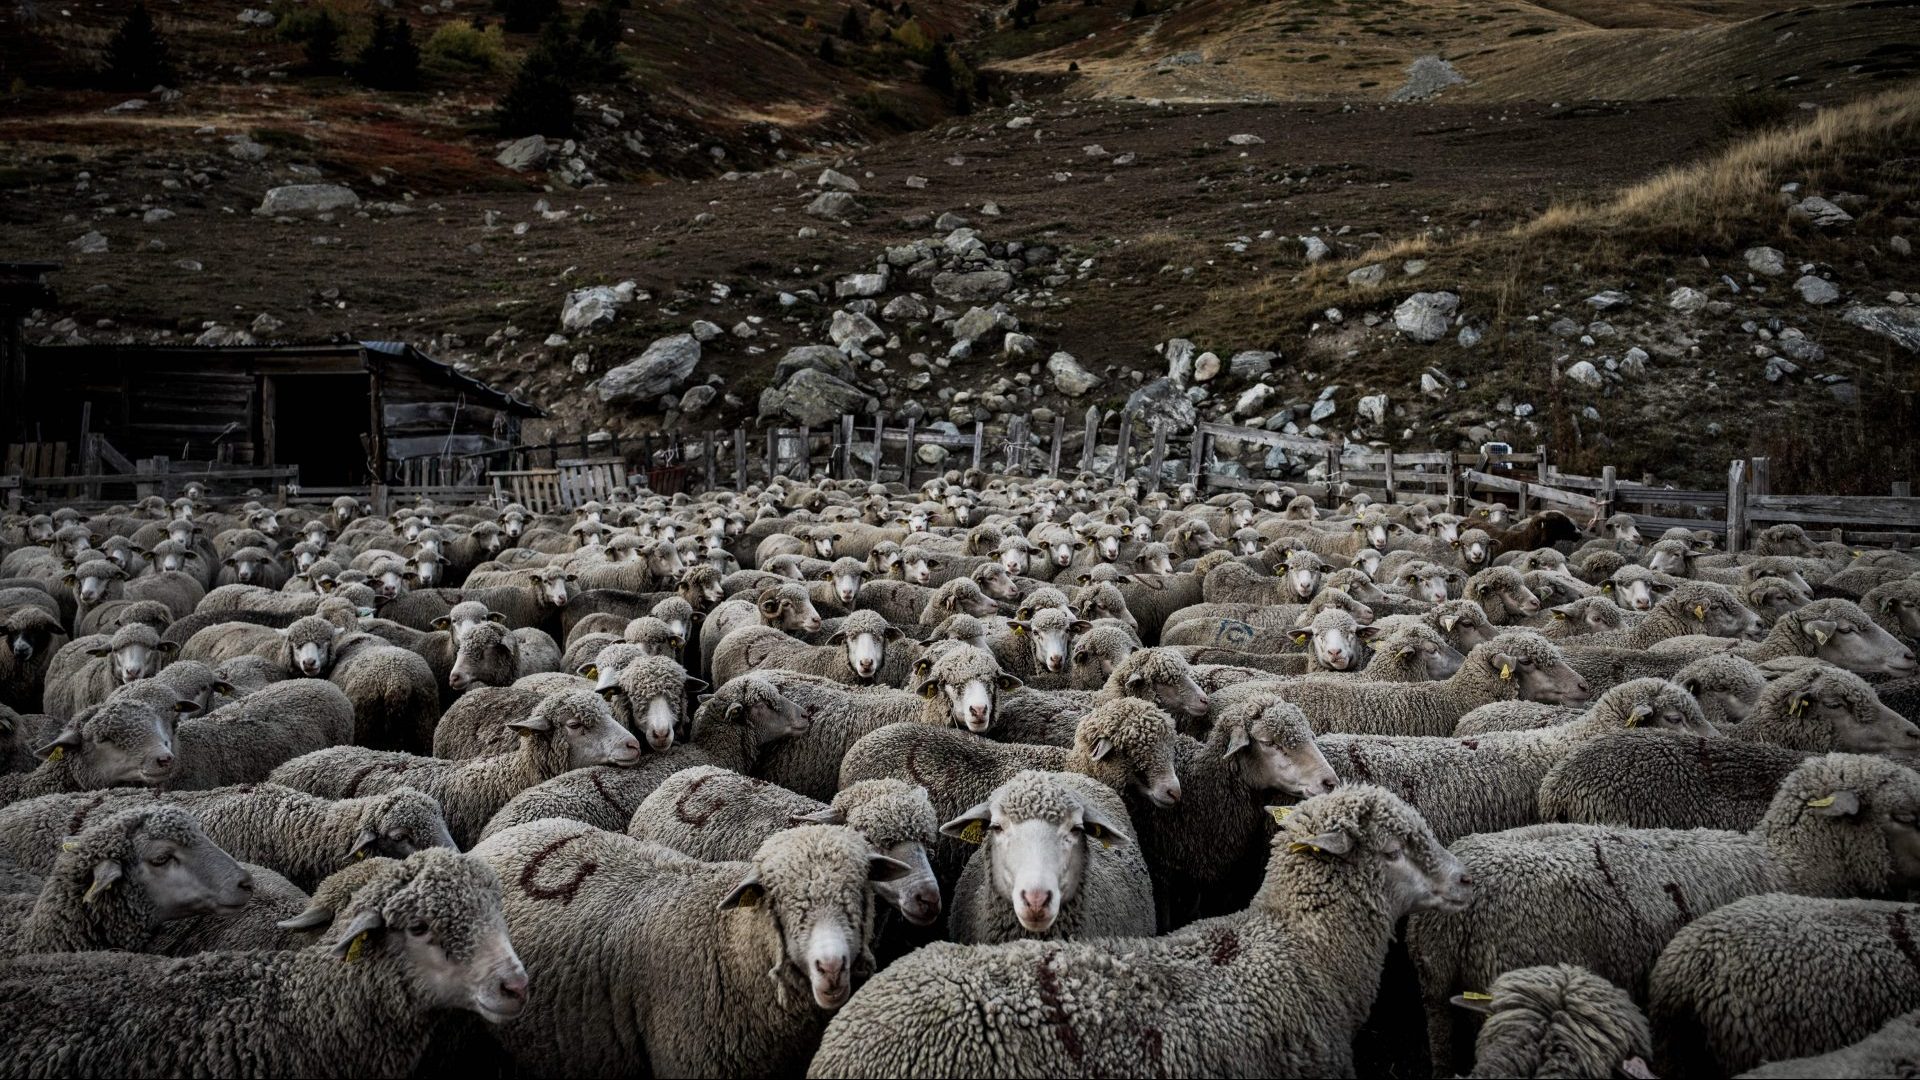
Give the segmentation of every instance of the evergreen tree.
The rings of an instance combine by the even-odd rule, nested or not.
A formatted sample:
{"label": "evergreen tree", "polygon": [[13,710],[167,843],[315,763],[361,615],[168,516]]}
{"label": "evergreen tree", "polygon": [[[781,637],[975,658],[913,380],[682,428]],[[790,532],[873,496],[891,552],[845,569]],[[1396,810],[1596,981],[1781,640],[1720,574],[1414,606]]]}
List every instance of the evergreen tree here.
{"label": "evergreen tree", "polygon": [[582,16],[577,31],[580,59],[580,71],[583,78],[594,81],[605,81],[617,78],[622,71],[617,51],[622,35],[622,24],[616,0],[605,0],[601,5],[591,9]]}
{"label": "evergreen tree", "polygon": [[829,64],[837,64],[837,51],[832,37],[822,37],[818,51],[818,55],[821,60]]}
{"label": "evergreen tree", "polygon": [[385,90],[409,90],[418,88],[420,52],[413,40],[410,23],[407,19],[390,20],[383,10],[376,10],[369,40],[355,59],[352,74],[355,80],[371,88]]}
{"label": "evergreen tree", "polygon": [[316,74],[336,74],[341,68],[341,45],[343,34],[341,28],[326,8],[321,8],[309,27],[303,49],[308,68]]}
{"label": "evergreen tree", "polygon": [[502,15],[504,30],[513,33],[537,33],[562,14],[559,0],[494,0],[494,8]]}
{"label": "evergreen tree", "polygon": [[1037,15],[1039,5],[1037,0],[1016,0],[1013,10],[1013,25],[1018,28],[1032,25]]}
{"label": "evergreen tree", "polygon": [[174,75],[167,48],[143,3],[136,4],[109,41],[104,55],[103,80],[110,88],[145,91],[158,84],[170,81]]}
{"label": "evergreen tree", "polygon": [[1150,14],[1150,10],[1146,0],[1135,0],[1131,10],[1131,17],[1137,19],[1146,17]]}
{"label": "evergreen tree", "polygon": [[954,72],[950,50],[945,44],[935,44],[930,51],[923,79],[926,84],[944,94],[953,92],[954,87]]}
{"label": "evergreen tree", "polygon": [[843,19],[839,32],[841,37],[849,41],[856,42],[862,41],[864,37],[865,23],[856,7],[850,4]]}
{"label": "evergreen tree", "polygon": [[525,57],[511,87],[496,108],[495,119],[500,130],[507,135],[566,135],[572,133],[574,124],[571,36],[563,19],[550,21],[537,44]]}

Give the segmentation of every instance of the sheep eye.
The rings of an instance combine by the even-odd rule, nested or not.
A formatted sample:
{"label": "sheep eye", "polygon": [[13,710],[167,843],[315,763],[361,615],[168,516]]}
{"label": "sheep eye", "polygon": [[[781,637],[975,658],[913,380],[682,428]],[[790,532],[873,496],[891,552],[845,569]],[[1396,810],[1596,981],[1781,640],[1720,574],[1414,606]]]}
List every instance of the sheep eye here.
{"label": "sheep eye", "polygon": [[175,855],[169,851],[152,857],[148,860],[149,864],[155,867],[162,867],[175,860]]}
{"label": "sheep eye", "polygon": [[430,934],[431,930],[430,924],[423,920],[414,923],[408,927],[408,932],[411,936],[422,938],[426,937]]}
{"label": "sheep eye", "polygon": [[1850,634],[1855,632],[1855,627],[1843,625],[1838,628],[1838,632],[1844,634]]}
{"label": "sheep eye", "polygon": [[991,824],[989,828],[992,833],[998,834],[1004,832],[1004,826],[1000,823],[996,822]]}

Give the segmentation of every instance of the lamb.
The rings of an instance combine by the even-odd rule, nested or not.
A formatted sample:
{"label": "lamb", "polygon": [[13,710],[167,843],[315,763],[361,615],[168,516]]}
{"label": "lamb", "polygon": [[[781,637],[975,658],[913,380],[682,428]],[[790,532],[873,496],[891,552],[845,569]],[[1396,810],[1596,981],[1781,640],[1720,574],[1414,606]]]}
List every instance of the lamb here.
{"label": "lamb", "polygon": [[1272,847],[1265,883],[1248,911],[1161,937],[1083,943],[1017,942],[988,946],[933,944],[888,965],[832,1020],[808,1073],[810,1077],[1052,1075],[1352,1075],[1352,1039],[1369,1012],[1396,921],[1409,910],[1461,907],[1468,890],[1455,859],[1434,840],[1416,813],[1385,791],[1358,786],[1310,799],[1293,811]]}
{"label": "lamb", "polygon": [[466,761],[452,761],[350,747],[337,747],[305,755],[273,770],[273,782],[327,797],[348,798],[410,786],[433,797],[443,805],[447,828],[461,846],[471,846],[489,819],[517,793],[568,770],[599,764],[631,765],[640,759],[639,742],[617,724],[605,703],[587,691],[572,691],[543,701],[530,716],[511,725],[522,737],[517,753]]}
{"label": "lamb", "polygon": [[1309,678],[1272,686],[1273,692],[1303,708],[1319,733],[1342,732],[1357,734],[1444,736],[1450,734],[1462,716],[1486,702],[1519,699],[1557,704],[1580,704],[1589,697],[1588,684],[1572,671],[1553,644],[1529,631],[1511,631],[1473,649],[1459,669],[1445,681],[1424,683],[1373,683],[1327,677]]}
{"label": "lamb", "polygon": [[991,944],[1016,940],[1080,940],[1097,937],[1147,937],[1156,932],[1153,893],[1147,867],[1120,798],[1099,783],[1075,774],[1024,770],[1002,783],[983,801],[941,827],[943,834],[977,845],[955,887],[950,933],[955,942]]}
{"label": "lamb", "polygon": [[527,1000],[528,980],[505,930],[498,877],[477,859],[437,850],[415,854],[361,889],[336,921],[344,927],[326,943],[295,951],[206,953],[180,959],[123,953],[23,957],[0,969],[0,1023],[10,1035],[0,1048],[0,1070],[10,1074],[326,1076],[350,1072],[399,1076],[413,1071],[426,1049],[437,1009],[467,1009],[497,1024],[519,1015]]}
{"label": "lamb", "polygon": [[[1467,871],[1495,902],[1475,903],[1456,915],[1413,917],[1405,939],[1422,984],[1436,1069],[1449,1067],[1453,1045],[1446,1000],[1451,994],[1489,984],[1502,970],[1530,963],[1579,962],[1645,1000],[1648,975],[1662,946],[1696,915],[1741,897],[1781,889],[1816,895],[1883,895],[1911,884],[1907,875],[1920,865],[1894,859],[1885,820],[1920,813],[1920,775],[1879,758],[1832,754],[1803,763],[1782,783],[1761,823],[1751,832],[1628,830],[1582,825],[1542,825],[1468,837],[1453,845]],[[1574,902],[1575,897],[1608,897],[1607,903]]]}
{"label": "lamb", "polygon": [[660,1076],[793,1076],[805,1064],[828,1012],[842,1006],[873,962],[868,948],[875,921],[874,884],[902,876],[907,868],[870,850],[869,840],[845,826],[809,825],[772,833],[746,862],[704,863],[657,845],[565,821],[546,819],[493,834],[474,851],[507,882],[507,919],[532,976],[545,988],[519,1020],[498,1035],[520,1069],[551,1075],[622,1075],[641,1063]]}
{"label": "lamb", "polygon": [[84,709],[105,699],[114,689],[139,679],[153,677],[179,650],[172,642],[162,640],[152,628],[138,624],[121,627],[110,638],[94,635],[77,638],[62,647],[49,664],[45,682],[45,703],[48,714],[60,719],[70,719]]}
{"label": "lamb", "polygon": [[83,828],[88,822],[122,810],[159,805],[179,808],[194,815],[213,843],[246,862],[263,865],[285,875],[302,889],[310,889],[335,871],[370,857],[402,858],[426,847],[453,847],[438,802],[411,788],[399,788],[383,794],[332,801],[271,783],[186,792],[163,792],[133,788],[45,796],[0,809],[0,852],[31,872],[43,874],[50,870],[63,836]]}
{"label": "lamb", "polygon": [[59,845],[38,896],[18,894],[0,899],[0,951],[15,954],[137,949],[158,924],[199,914],[236,910],[247,902],[253,884],[245,869],[210,839],[190,812],[176,807],[159,806],[122,810],[97,821]]}
{"label": "lamb", "polygon": [[1646,1017],[1626,992],[1583,968],[1569,964],[1550,964],[1507,971],[1495,979],[1485,994],[1455,996],[1453,1003],[1485,1015],[1475,1048],[1475,1065],[1470,1078],[1545,1077],[1651,1076],[1645,1062],[1652,1056],[1652,1034]]}
{"label": "lamb", "polygon": [[[1651,972],[1649,1012],[1656,1030],[1655,1063],[1665,1075],[1842,1076],[1896,1076],[1910,1070],[1911,1051],[1893,1069],[1875,1070],[1870,1046],[1842,1049],[1862,1040],[1878,1044],[1875,1031],[1920,1007],[1920,981],[1911,977],[1911,926],[1920,919],[1920,905],[1864,899],[1829,899],[1775,893],[1747,897],[1713,910],[1674,935]],[[1794,1069],[1783,1060],[1821,1053],[1835,1068]],[[1912,844],[1912,817],[1880,823],[1890,833],[1901,833]],[[1835,992],[1806,992],[1812,972]],[[1763,1061],[1780,1063],[1756,1070]]]}
{"label": "lamb", "polygon": [[[877,612],[861,610],[848,615],[824,646],[808,645],[771,626],[744,626],[728,634],[713,655],[713,681],[720,684],[748,671],[774,667],[820,676],[849,685],[869,685],[880,681],[889,661],[887,645],[904,639],[903,631],[887,623]],[[890,665],[897,677],[905,673],[904,659]]]}
{"label": "lamb", "polygon": [[825,804],[721,767],[699,766],[675,773],[640,804],[626,830],[630,836],[672,848],[704,862],[747,861],[769,835],[800,824],[848,825],[867,838],[875,853],[891,858],[909,868],[912,873],[874,885],[876,894],[917,926],[930,926],[941,914],[941,897],[928,857],[940,825],[925,789],[893,780],[874,780],[851,785]]}
{"label": "lamb", "polygon": [[1646,679],[1622,684],[1601,695],[1580,719],[1542,729],[1492,732],[1463,739],[1334,734],[1320,736],[1320,750],[1343,780],[1379,784],[1406,799],[1420,811],[1444,843],[1471,834],[1521,827],[1540,821],[1537,793],[1543,776],[1574,746],[1612,732],[1644,727],[1711,737],[1714,733],[1690,695],[1663,680]]}

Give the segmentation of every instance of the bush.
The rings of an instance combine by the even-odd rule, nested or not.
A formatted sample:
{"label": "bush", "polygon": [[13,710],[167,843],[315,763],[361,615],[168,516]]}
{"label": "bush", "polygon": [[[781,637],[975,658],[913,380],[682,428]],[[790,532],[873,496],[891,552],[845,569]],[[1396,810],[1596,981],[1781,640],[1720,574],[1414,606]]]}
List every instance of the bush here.
{"label": "bush", "polygon": [[166,46],[144,5],[137,3],[107,43],[103,59],[102,79],[109,88],[144,91],[172,79],[174,72]]}
{"label": "bush", "polygon": [[1738,135],[1760,131],[1780,126],[1794,117],[1796,109],[1787,94],[1777,90],[1765,88],[1735,94],[1721,100],[1720,117],[1722,125],[1729,134]]}
{"label": "bush", "polygon": [[506,31],[514,33],[537,33],[562,14],[559,0],[494,0],[494,9],[502,15]]}
{"label": "bush", "polygon": [[556,19],[549,23],[535,47],[524,58],[510,88],[495,110],[495,121],[502,133],[510,135],[548,134],[553,135],[571,135],[574,125],[571,37],[563,20]]}
{"label": "bush", "polygon": [[577,31],[579,73],[582,78],[591,81],[609,81],[617,79],[623,71],[618,54],[623,28],[617,0],[606,1],[582,15]]}
{"label": "bush", "polygon": [[850,4],[842,21],[839,31],[840,36],[844,39],[853,42],[863,41],[865,30],[865,23],[856,7]]}
{"label": "bush", "polygon": [[407,19],[390,20],[384,11],[376,11],[369,40],[356,57],[352,71],[354,80],[371,88],[385,90],[415,90],[419,84],[420,51],[413,41],[410,23]]}
{"label": "bush", "polygon": [[304,31],[303,51],[308,69],[314,73],[326,75],[337,74],[341,68],[342,41],[344,34],[340,25],[326,8],[322,8]]}
{"label": "bush", "polygon": [[896,43],[914,53],[925,53],[932,47],[932,40],[925,30],[916,20],[910,18],[899,27],[892,31],[891,36]]}
{"label": "bush", "polygon": [[818,58],[827,64],[837,64],[837,51],[832,37],[823,37],[818,48]]}
{"label": "bush", "polygon": [[425,54],[430,65],[441,68],[470,72],[489,72],[501,67],[505,58],[504,35],[498,26],[481,29],[466,23],[449,23],[437,29],[426,44]]}

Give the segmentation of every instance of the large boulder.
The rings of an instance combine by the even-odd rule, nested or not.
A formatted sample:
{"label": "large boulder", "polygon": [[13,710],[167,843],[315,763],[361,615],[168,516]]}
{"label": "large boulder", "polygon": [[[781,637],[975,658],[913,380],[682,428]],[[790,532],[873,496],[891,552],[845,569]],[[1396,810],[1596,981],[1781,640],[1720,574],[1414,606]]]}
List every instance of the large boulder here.
{"label": "large boulder", "polygon": [[865,210],[852,194],[844,191],[827,190],[821,192],[806,208],[805,212],[813,216],[834,220],[850,219],[865,216]]}
{"label": "large boulder", "polygon": [[817,368],[807,368],[796,372],[779,390],[770,389],[761,396],[760,413],[763,419],[778,413],[800,424],[813,427],[829,425],[845,413],[862,414],[877,410],[879,403],[862,389]]}
{"label": "large boulder", "polygon": [[1144,384],[1126,399],[1125,408],[1135,414],[1136,421],[1151,430],[1156,424],[1166,427],[1170,434],[1193,426],[1197,420],[1197,408],[1182,387],[1169,378],[1161,377]]}
{"label": "large boulder", "polygon": [[885,333],[868,315],[836,309],[830,321],[828,335],[837,347],[845,347],[850,344],[862,348],[870,342],[887,338]]}
{"label": "large boulder", "polygon": [[552,150],[543,135],[533,134],[511,142],[496,156],[496,161],[507,168],[516,171],[523,171],[540,168],[546,164]]}
{"label": "large boulder", "polygon": [[606,404],[629,404],[648,403],[678,388],[693,373],[701,357],[701,345],[691,334],[685,333],[655,340],[639,358],[614,368],[601,377],[598,387],[599,397]]}
{"label": "large boulder", "polygon": [[829,168],[822,171],[816,181],[816,186],[823,189],[847,192],[857,192],[861,190],[859,183],[851,177],[834,169]]}
{"label": "large boulder", "polygon": [[327,184],[297,184],[277,187],[268,190],[255,213],[266,216],[305,213],[315,213],[360,206],[360,200],[353,191],[341,185]]}
{"label": "large boulder", "polygon": [[561,322],[563,330],[570,333],[577,332],[614,320],[618,311],[634,294],[630,288],[623,293],[621,289],[610,286],[593,286],[568,293],[563,303]]}
{"label": "large boulder", "polygon": [[1069,352],[1061,351],[1053,354],[1047,361],[1046,369],[1056,388],[1062,393],[1072,397],[1080,397],[1105,382],[1104,378],[1088,371]]}
{"label": "large boulder", "polygon": [[1453,86],[1464,85],[1468,81],[1451,63],[1436,55],[1418,57],[1409,65],[1407,82],[1390,96],[1391,101],[1412,101],[1425,99]]}
{"label": "large boulder", "polygon": [[1843,321],[1872,333],[1885,337],[1911,352],[1920,352],[1920,307],[1913,306],[1895,307],[1882,307],[1855,305],[1846,309],[1842,315]]}
{"label": "large boulder", "polygon": [[1459,305],[1459,296],[1449,292],[1420,292],[1412,295],[1395,309],[1394,320],[1396,328],[1413,340],[1424,343],[1433,343],[1445,336]]}
{"label": "large boulder", "polygon": [[849,358],[838,349],[830,346],[811,345],[793,347],[776,363],[770,382],[772,386],[781,387],[797,372],[808,369],[822,370],[845,382],[852,383],[859,381],[857,374]]}
{"label": "large boulder", "polygon": [[1012,275],[1006,271],[982,270],[969,272],[945,272],[935,275],[932,282],[933,290],[938,297],[949,302],[975,304],[992,302],[1007,293],[1012,287]]}

